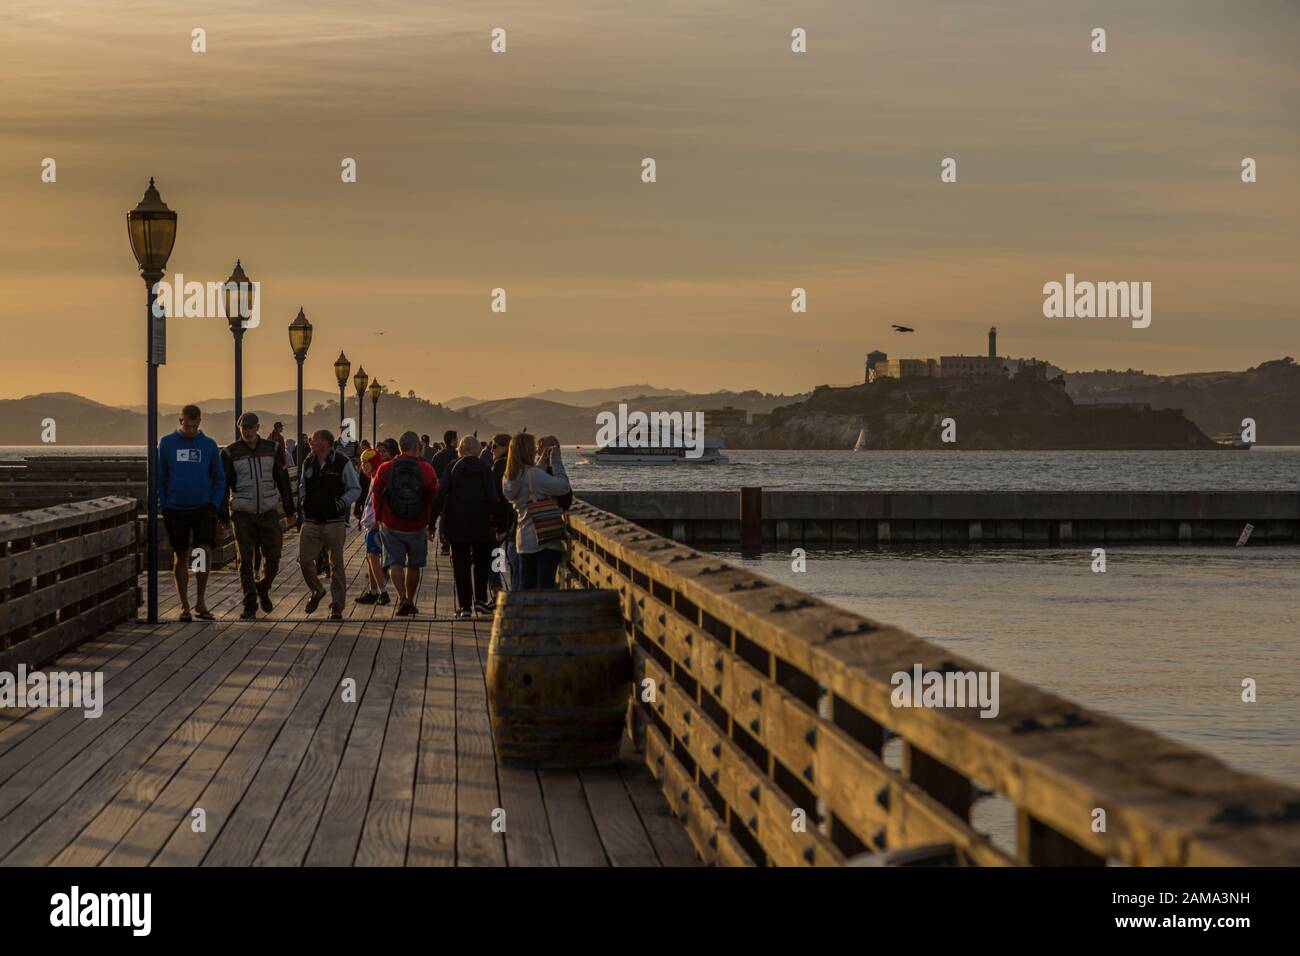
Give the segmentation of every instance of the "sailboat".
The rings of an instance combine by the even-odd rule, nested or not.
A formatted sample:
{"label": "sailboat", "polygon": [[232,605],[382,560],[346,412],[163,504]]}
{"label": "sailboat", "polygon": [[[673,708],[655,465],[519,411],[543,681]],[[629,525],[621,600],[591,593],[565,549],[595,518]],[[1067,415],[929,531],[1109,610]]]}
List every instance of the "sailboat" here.
{"label": "sailboat", "polygon": [[864,422],[854,445],[853,451],[858,452],[866,450],[867,444],[867,429]]}

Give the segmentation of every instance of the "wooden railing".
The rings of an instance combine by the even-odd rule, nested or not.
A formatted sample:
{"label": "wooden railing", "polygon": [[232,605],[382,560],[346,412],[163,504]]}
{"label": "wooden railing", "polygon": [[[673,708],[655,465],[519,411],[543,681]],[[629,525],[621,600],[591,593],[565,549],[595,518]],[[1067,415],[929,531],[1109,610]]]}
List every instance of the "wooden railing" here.
{"label": "wooden railing", "polygon": [[[634,658],[634,731],[643,728],[644,756],[703,859],[718,864],[832,865],[899,861],[910,854],[972,865],[1100,865],[1114,861],[1134,865],[1300,865],[1300,790],[1235,770],[1205,754],[1000,674],[998,715],[985,719],[973,708],[895,707],[891,701],[895,673],[988,670],[944,648],[844,610],[675,542],[579,501],[569,513],[571,540],[567,585],[618,589]],[[1015,847],[1000,848],[970,824],[972,804],[997,793],[1015,807]],[[882,756],[887,739],[901,738],[901,767],[893,770]]]}
{"label": "wooden railing", "polygon": [[107,497],[94,500],[65,504],[0,517],[0,670],[11,671],[20,663],[32,666],[46,662],[71,646],[135,615],[138,604],[136,581],[138,572],[136,502],[133,498]]}

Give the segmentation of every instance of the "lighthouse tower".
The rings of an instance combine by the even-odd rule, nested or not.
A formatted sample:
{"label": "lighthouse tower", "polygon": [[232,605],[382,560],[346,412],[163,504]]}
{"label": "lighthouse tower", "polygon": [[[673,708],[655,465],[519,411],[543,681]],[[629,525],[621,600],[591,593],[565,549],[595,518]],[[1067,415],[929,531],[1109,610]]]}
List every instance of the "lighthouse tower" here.
{"label": "lighthouse tower", "polygon": [[997,359],[996,344],[996,338],[997,332],[996,327],[990,327],[988,334],[988,357],[991,361]]}

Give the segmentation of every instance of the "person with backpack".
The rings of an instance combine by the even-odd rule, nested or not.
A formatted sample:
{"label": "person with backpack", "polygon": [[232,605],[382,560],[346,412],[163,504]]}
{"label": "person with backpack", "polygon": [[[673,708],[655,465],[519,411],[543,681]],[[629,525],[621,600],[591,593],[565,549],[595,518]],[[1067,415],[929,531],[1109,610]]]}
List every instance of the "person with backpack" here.
{"label": "person with backpack", "polygon": [[514,507],[517,519],[515,545],[520,558],[520,589],[553,589],[556,585],[556,572],[564,553],[565,524],[556,497],[570,493],[571,489],[562,461],[559,443],[548,444],[539,457],[534,436],[525,432],[514,435],[510,442],[502,490],[506,499]]}
{"label": "person with backpack", "polygon": [[421,442],[416,432],[406,431],[399,438],[400,456],[381,464],[371,483],[376,521],[379,527],[384,569],[391,577],[398,599],[395,615],[407,616],[419,613],[415,601],[423,568],[427,562],[427,543],[433,536],[430,518],[433,500],[438,488],[438,480],[434,467],[420,458]]}
{"label": "person with backpack", "polygon": [[480,445],[476,437],[465,436],[458,445],[459,458],[447,469],[445,480],[440,481],[431,512],[431,521],[442,516],[442,526],[450,545],[458,606],[455,616],[462,618],[493,613],[488,600],[488,589],[495,538],[495,527],[505,523],[503,501],[498,497],[491,471],[480,457]]}
{"label": "person with backpack", "polygon": [[330,620],[341,620],[346,598],[346,572],[344,566],[344,546],[349,507],[360,496],[360,484],[352,461],[334,447],[333,435],[323,428],[311,436],[313,454],[303,463],[300,479],[303,493],[301,508],[303,522],[299,538],[299,562],[303,577],[311,592],[304,611],[309,614],[315,611],[325,593],[317,569],[317,558],[323,553],[328,555],[330,571]]}

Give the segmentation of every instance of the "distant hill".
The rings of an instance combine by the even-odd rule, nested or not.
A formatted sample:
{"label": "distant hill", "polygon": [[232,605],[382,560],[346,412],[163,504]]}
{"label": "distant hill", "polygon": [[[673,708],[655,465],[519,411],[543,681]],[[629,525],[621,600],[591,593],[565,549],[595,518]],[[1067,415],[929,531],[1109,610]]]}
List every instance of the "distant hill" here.
{"label": "distant hill", "polygon": [[1209,435],[1241,431],[1243,418],[1255,419],[1259,444],[1300,445],[1300,368],[1290,356],[1266,362],[1242,372],[1222,371],[1159,376],[1132,369],[1065,373],[1066,391],[1077,401],[1120,399],[1149,404],[1154,408],[1179,409]]}
{"label": "distant hill", "polygon": [[725,391],[706,394],[681,393],[674,390],[672,394],[666,392],[640,395],[633,393],[585,406],[574,406],[567,403],[532,396],[483,402],[465,409],[467,413],[500,423],[506,431],[516,431],[524,427],[536,435],[554,434],[563,444],[590,445],[595,443],[597,414],[605,410],[616,412],[619,402],[625,402],[630,410],[655,411],[702,411],[730,407],[753,412],[768,412],[777,407],[799,401],[804,395],[776,395],[757,391],[735,392]]}
{"label": "distant hill", "polygon": [[24,396],[18,399],[0,400],[0,444],[15,445],[41,445],[45,419],[54,419],[54,436],[57,443],[71,445],[144,443],[144,417],[129,410],[102,404],[71,393],[57,392]]}
{"label": "distant hill", "polygon": [[[243,403],[245,409],[260,409],[279,416],[296,414],[296,391],[291,389],[278,392],[246,395]],[[195,402],[205,414],[216,414],[222,412],[234,412],[234,397],[214,397]],[[333,401],[337,404],[337,392],[305,387],[303,397],[305,411],[317,404]],[[160,403],[160,413],[170,418],[178,416],[181,406],[188,403]],[[142,414],[147,410],[144,405],[124,406],[132,411]],[[355,394],[349,386],[348,398],[354,401]]]}
{"label": "distant hill", "polygon": [[480,404],[487,400],[483,399],[462,395],[450,399],[444,400],[441,404],[450,409],[457,410],[463,409],[470,406]]}
{"label": "distant hill", "polygon": [[687,390],[658,388],[650,385],[627,385],[615,387],[574,390],[549,389],[541,392],[532,393],[526,397],[580,407],[585,407],[643,396],[682,396],[690,394]]}

